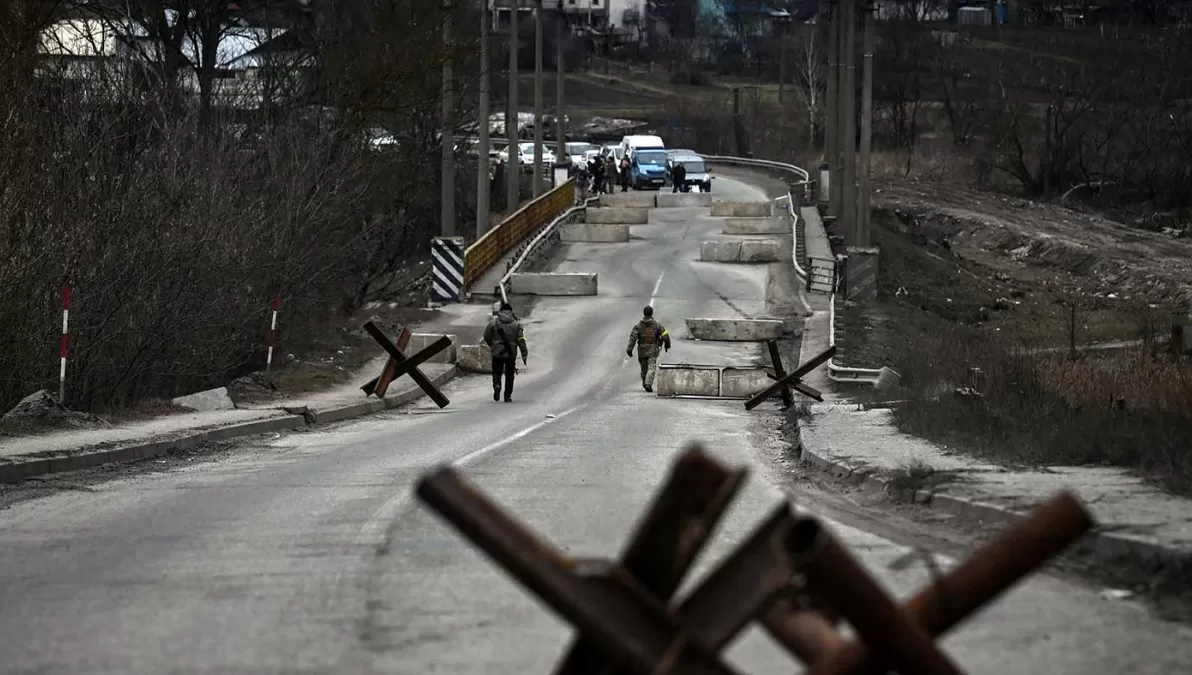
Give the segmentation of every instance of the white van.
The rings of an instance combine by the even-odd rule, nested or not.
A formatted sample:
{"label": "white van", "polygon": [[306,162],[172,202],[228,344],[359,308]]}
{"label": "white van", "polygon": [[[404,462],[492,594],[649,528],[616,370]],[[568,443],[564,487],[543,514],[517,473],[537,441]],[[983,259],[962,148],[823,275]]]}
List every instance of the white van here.
{"label": "white van", "polygon": [[650,148],[651,149],[665,149],[665,145],[660,137],[655,135],[631,135],[623,137],[621,144],[622,152],[622,156],[631,154],[634,150]]}

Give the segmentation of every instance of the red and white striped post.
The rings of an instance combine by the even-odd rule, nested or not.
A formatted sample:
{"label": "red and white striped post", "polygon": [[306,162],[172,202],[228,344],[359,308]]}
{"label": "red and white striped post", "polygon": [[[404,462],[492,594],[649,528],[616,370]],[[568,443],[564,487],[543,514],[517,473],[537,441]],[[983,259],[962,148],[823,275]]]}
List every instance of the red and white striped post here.
{"label": "red and white striped post", "polygon": [[68,351],[69,321],[69,313],[71,302],[71,297],[72,289],[70,285],[63,286],[63,307],[62,330],[60,344],[60,366],[59,389],[59,402],[64,404],[65,392],[65,382]]}
{"label": "red and white striped post", "polygon": [[272,303],[272,311],[271,326],[268,333],[268,344],[266,370],[268,372],[271,366],[274,351],[277,341],[276,337],[277,319],[281,301],[280,294],[275,294]]}

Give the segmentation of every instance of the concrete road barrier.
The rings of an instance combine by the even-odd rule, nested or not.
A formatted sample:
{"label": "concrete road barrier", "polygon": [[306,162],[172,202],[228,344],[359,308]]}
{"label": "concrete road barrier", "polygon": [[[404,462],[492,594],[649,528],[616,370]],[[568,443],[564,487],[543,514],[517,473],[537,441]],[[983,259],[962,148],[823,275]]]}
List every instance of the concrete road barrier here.
{"label": "concrete road barrier", "polygon": [[474,373],[492,373],[491,350],[484,344],[476,345],[460,345],[457,351],[457,365],[462,371]]}
{"label": "concrete road barrier", "polygon": [[740,257],[739,262],[748,263],[775,262],[779,260],[779,255],[780,249],[779,242],[775,240],[746,240],[741,243]]}
{"label": "concrete road barrier", "polygon": [[718,396],[720,392],[720,369],[716,367],[702,366],[693,366],[677,364],[659,364],[655,384],[658,397],[673,396]]}
{"label": "concrete road barrier", "polygon": [[758,202],[714,201],[711,206],[711,216],[717,217],[769,217],[773,215],[773,203],[769,201]]}
{"label": "concrete road barrier", "polygon": [[720,396],[724,398],[730,398],[747,399],[769,387],[774,381],[770,379],[764,368],[749,368],[725,367],[721,372]]}
{"label": "concrete road barrier", "polygon": [[681,193],[661,192],[656,195],[656,206],[660,208],[687,207],[710,207],[713,203],[711,193]]}
{"label": "concrete road barrier", "polygon": [[740,263],[753,263],[774,262],[779,260],[780,247],[778,240],[767,239],[763,240],[709,240],[701,242],[700,251],[700,260],[711,262]]}
{"label": "concrete road barrier", "polygon": [[621,243],[630,241],[630,228],[628,224],[599,224],[577,223],[564,226],[560,232],[561,241],[566,242],[611,243]]}
{"label": "concrete road barrier", "polygon": [[720,341],[761,341],[780,338],[783,334],[785,325],[783,321],[774,319],[698,318],[686,318],[687,334],[694,339]]}
{"label": "concrete road barrier", "polygon": [[[406,351],[406,356],[411,356],[422,350],[445,335],[443,334],[413,333]],[[452,344],[429,359],[427,363],[455,363],[457,359],[457,347],[458,339],[456,335],[447,334],[446,336],[451,340]]]}
{"label": "concrete road barrier", "polygon": [[700,260],[712,262],[738,262],[740,259],[742,242],[729,240],[710,240],[708,241],[702,241],[700,245]]}
{"label": "concrete road barrier", "polygon": [[608,207],[604,208],[590,208],[585,210],[585,221],[589,224],[647,224],[649,209],[644,207]]}
{"label": "concrete road barrier", "polygon": [[617,192],[613,194],[606,194],[600,195],[596,203],[598,208],[619,207],[653,208],[657,205],[655,193],[649,192],[635,192]]}
{"label": "concrete road barrier", "polygon": [[220,387],[172,399],[172,404],[200,411],[234,410],[235,406],[226,387]]}
{"label": "concrete road barrier", "polygon": [[790,219],[783,216],[774,216],[758,218],[726,218],[723,234],[734,235],[755,235],[792,234],[793,229]]}
{"label": "concrete road barrier", "polygon": [[586,296],[597,295],[597,273],[580,272],[578,273],[516,273],[511,276],[510,286],[512,294],[556,296]]}

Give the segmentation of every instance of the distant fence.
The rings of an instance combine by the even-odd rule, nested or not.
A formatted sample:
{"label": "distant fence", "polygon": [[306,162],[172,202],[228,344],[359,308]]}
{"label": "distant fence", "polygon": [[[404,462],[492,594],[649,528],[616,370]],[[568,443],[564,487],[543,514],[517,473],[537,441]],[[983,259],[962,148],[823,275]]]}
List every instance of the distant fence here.
{"label": "distant fence", "polygon": [[468,289],[505,256],[516,248],[531,234],[543,224],[551,222],[574,205],[576,180],[572,178],[546,193],[528,202],[467,248],[465,252],[464,286]]}

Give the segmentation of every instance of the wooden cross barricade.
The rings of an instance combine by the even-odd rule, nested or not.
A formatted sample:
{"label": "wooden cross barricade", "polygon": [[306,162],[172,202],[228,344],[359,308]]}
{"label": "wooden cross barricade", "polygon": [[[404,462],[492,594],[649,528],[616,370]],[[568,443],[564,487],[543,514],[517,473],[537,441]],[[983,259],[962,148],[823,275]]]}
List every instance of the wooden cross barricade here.
{"label": "wooden cross barricade", "polygon": [[800,366],[793,373],[786,374],[781,363],[776,342],[770,341],[770,355],[774,366],[776,382],[766,389],[760,392],[745,402],[745,410],[752,410],[777,393],[782,393],[784,405],[791,405],[790,399],[791,395],[789,389],[793,389],[804,395],[817,401],[823,402],[822,393],[802,382],[801,378],[832,358],[836,351],[836,346],[832,345]]}
{"label": "wooden cross barricade", "polygon": [[363,327],[389,355],[389,359],[380,376],[360,388],[368,395],[374,394],[379,398],[383,397],[390,383],[403,375],[408,374],[423,391],[442,409],[451,402],[417,367],[452,344],[450,338],[443,336],[417,353],[409,357],[404,356],[403,349],[410,340],[408,329],[404,328],[399,336],[399,341],[403,346],[396,345],[370,320]]}
{"label": "wooden cross barricade", "polygon": [[[671,599],[742,484],[746,472],[726,470],[696,445],[682,453],[669,478],[648,509],[620,562],[573,560],[519,524],[450,467],[441,468],[419,479],[417,495],[580,632],[556,669],[556,674],[611,673],[730,675],[735,672],[721,657],[721,650],[752,621],[757,621],[787,650],[817,675],[905,673],[940,675],[962,672],[933,641],[1078,540],[1092,525],[1091,517],[1075,497],[1064,492],[983,545],[967,560],[900,607],[818,519],[797,513],[787,504],[780,505],[693,591],[679,602]],[[837,631],[839,617],[847,620],[858,638],[848,639]]]}

